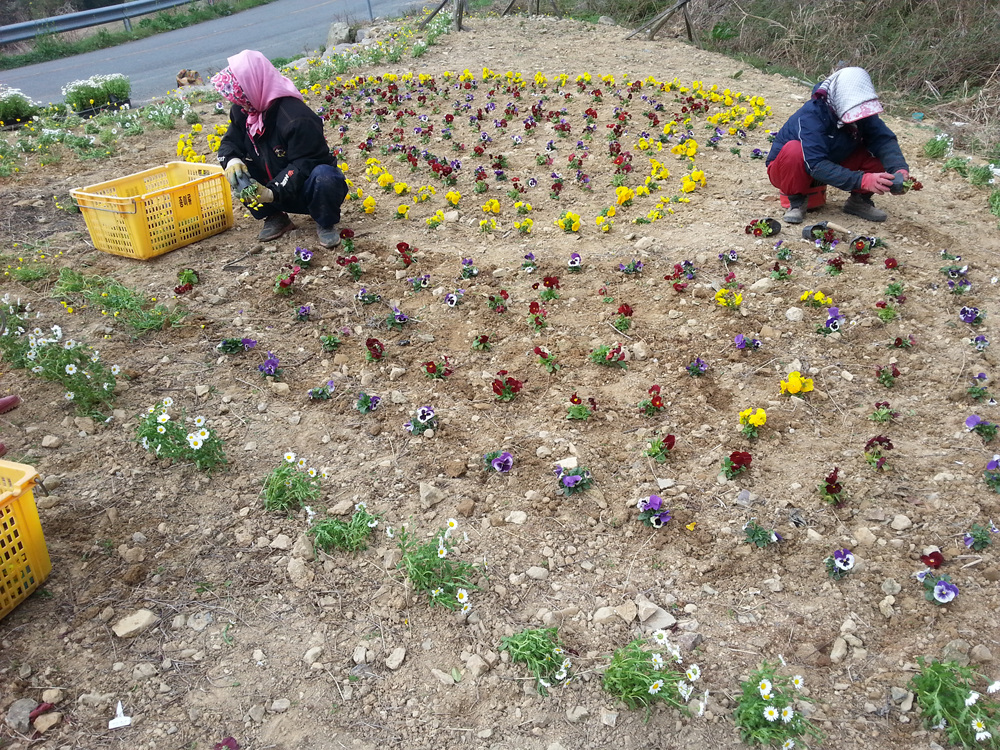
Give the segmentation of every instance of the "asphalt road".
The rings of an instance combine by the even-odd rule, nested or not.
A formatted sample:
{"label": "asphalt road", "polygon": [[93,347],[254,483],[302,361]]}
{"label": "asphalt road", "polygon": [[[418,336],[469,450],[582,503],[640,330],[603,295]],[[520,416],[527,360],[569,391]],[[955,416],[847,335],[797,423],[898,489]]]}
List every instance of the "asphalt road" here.
{"label": "asphalt road", "polygon": [[[198,70],[204,78],[225,66],[228,57],[244,49],[256,49],[270,57],[299,57],[324,47],[330,24],[335,21],[355,21],[361,24],[369,20],[368,3],[364,0],[276,0],[270,3],[232,15],[114,47],[7,71],[0,71],[0,83],[19,89],[37,103],[62,102],[62,85],[96,74],[124,73],[132,80],[132,103],[140,104],[162,96],[170,89],[176,88],[175,75],[182,68]],[[375,17],[397,15],[413,4],[405,0],[369,0]]]}

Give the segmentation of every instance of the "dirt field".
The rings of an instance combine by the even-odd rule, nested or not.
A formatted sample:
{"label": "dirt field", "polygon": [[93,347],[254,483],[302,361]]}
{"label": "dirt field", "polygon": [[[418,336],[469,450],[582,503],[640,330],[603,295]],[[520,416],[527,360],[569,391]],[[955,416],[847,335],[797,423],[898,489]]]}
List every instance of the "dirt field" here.
{"label": "dirt field", "polygon": [[[61,721],[35,740],[0,726],[2,748],[209,748],[230,735],[244,748],[732,748],[741,744],[730,715],[739,684],[760,662],[785,660],[789,674],[802,674],[828,748],[926,748],[946,738],[924,729],[905,689],[918,657],[971,656],[991,679],[997,679],[998,546],[974,554],[962,545],[963,532],[1000,514],[981,473],[995,449],[963,426],[969,414],[995,420],[997,411],[964,395],[975,373],[995,374],[995,350],[978,353],[969,338],[995,334],[998,229],[981,192],[921,155],[930,132],[899,111],[887,115],[924,190],[875,200],[890,216],[879,226],[842,214],[843,193],[830,189],[828,206],[810,215],[886,241],[867,264],[852,263],[844,246],[824,256],[792,226],[765,240],[744,233],[748,221],[782,213],[761,161],[750,157],[809,94],[802,84],[761,74],[671,40],[623,42],[623,29],[549,19],[472,19],[473,32],[447,35],[423,57],[368,73],[426,74],[445,92],[396,123],[391,108],[371,155],[358,150],[372,116],[359,93],[344,91],[359,109],[343,153],[350,178],[378,201],[373,216],[349,201],[341,226],[353,228],[363,276],[357,284],[318,244],[311,219],[297,216],[298,231],[262,248],[257,223],[238,210],[235,229],[144,263],[93,250],[82,217],[56,209],[51,196],[175,159],[177,132],[146,130],[105,161],[36,165],[0,185],[6,256],[43,252],[54,265],[105,275],[190,312],[181,326],[135,338],[125,325],[78,304],[71,315],[51,294],[53,278],[3,289],[41,313],[38,324],[91,344],[125,371],[110,422],[79,420],[57,386],[3,366],[0,392],[22,394],[25,404],[0,418],[8,457],[34,465],[52,490],[36,493],[54,572],[41,591],[0,622],[0,709],[58,687]],[[643,632],[650,601],[712,694],[704,717],[629,710],[601,689],[601,673],[612,652]],[[687,162],[672,153],[637,150],[641,129],[655,135],[686,105],[684,93],[626,86],[646,77],[763,97],[774,115],[744,137],[727,132],[713,151],[703,112],[691,121],[706,186],[680,193]],[[383,517],[366,552],[315,555],[305,539],[309,512],[266,513],[260,498],[261,481],[288,450],[331,472],[314,513],[348,515],[359,500]],[[483,567],[468,616],[427,605],[395,567],[400,555],[385,526],[432,539],[451,517],[460,558]],[[167,396],[189,416],[204,415],[226,442],[229,469],[210,475],[153,458],[134,439],[138,415]],[[579,678],[541,698],[528,674],[499,651],[501,638],[524,628],[558,625]],[[599,233],[594,217],[616,201],[606,135],[620,107],[632,115],[620,145],[633,154],[632,190],[643,184],[653,155],[671,171],[658,190],[619,209],[609,233]],[[378,150],[398,126],[402,141],[461,162],[458,215],[432,231],[424,219],[447,206],[444,187],[422,160],[417,171]],[[946,608],[927,603],[914,575],[935,546],[962,594]],[[502,154],[527,191],[535,230],[518,236],[509,180],[496,181],[489,155]],[[592,489],[562,498],[551,465],[571,457],[594,473]],[[285,299],[272,294],[275,277],[298,245],[319,251]],[[580,188],[568,163],[592,106],[599,116],[585,165],[594,190]],[[508,127],[477,157],[469,116],[492,100],[484,131],[513,103]],[[558,275],[560,299],[545,303],[548,326],[536,333],[526,323],[534,283]],[[717,257],[733,249],[744,301],[739,311],[718,307],[713,296],[728,270]],[[846,318],[841,333],[819,335],[827,312],[798,302],[805,290],[822,290]],[[368,155],[410,186],[411,196],[387,194],[363,176]],[[636,500],[660,494],[674,518],[658,531],[637,521]],[[969,264],[970,295],[948,294],[942,249]],[[520,124],[545,94],[542,113],[565,107],[572,134],[562,140],[543,115],[530,133]],[[841,582],[828,579],[822,560],[843,546],[855,552],[858,568]],[[432,436],[412,437],[402,427],[422,404],[434,406],[441,423]],[[815,487],[837,465],[849,498],[841,508],[824,504]],[[864,444],[879,433],[892,438],[888,471],[876,472],[865,462]],[[111,627],[140,608],[160,619],[134,638],[118,638]],[[745,543],[742,528],[751,518],[781,534],[783,542],[759,550]],[[905,285],[899,319],[883,324],[876,306],[893,280]],[[589,362],[592,348],[617,343],[629,352],[627,371]],[[514,402],[497,403],[490,384],[500,369],[526,382]],[[767,422],[754,443],[740,435],[738,414],[751,406],[767,409]],[[779,382],[795,369],[814,379],[815,390],[799,399],[781,395]],[[520,100],[482,80],[483,67],[527,81]],[[751,451],[752,468],[732,481],[720,475],[721,460],[735,450]],[[657,430],[677,436],[665,464],[642,455]],[[484,473],[482,455],[502,449],[515,455],[510,474]],[[650,225],[629,223],[672,195],[690,198]],[[792,251],[789,280],[770,279],[778,238]],[[208,155],[204,134],[226,119],[210,104],[195,104],[206,126],[194,149]],[[588,422],[565,419],[574,392],[599,406]],[[657,417],[642,417],[635,406],[660,384],[666,407]],[[399,222],[392,213],[428,183],[438,192]],[[283,382],[270,384],[256,370],[270,350],[282,359]],[[219,355],[219,340],[247,336],[259,343],[245,355]],[[197,269],[202,284],[173,301],[178,269]],[[501,205],[496,231],[480,233],[481,205],[494,197]],[[665,277],[686,259],[699,271],[681,292]],[[384,330],[390,301],[412,318],[401,333]],[[429,380],[420,364],[448,356],[455,373]],[[537,365],[536,345],[556,353],[563,369],[551,376]],[[963,304],[990,312],[977,331],[958,320]],[[353,409],[361,390],[385,398],[369,416]],[[106,729],[119,699],[134,723],[122,731]],[[635,308],[626,336],[611,327],[622,302]],[[895,364],[901,374],[891,390],[876,381],[876,367]],[[309,402],[305,391],[333,378],[334,399]],[[385,359],[366,363],[364,341],[373,336],[385,343]],[[867,418],[885,400],[899,416],[884,426]],[[576,234],[553,226],[564,210],[581,215]],[[394,249],[403,240],[420,251],[405,271]],[[318,337],[334,332],[345,340],[337,353],[322,352]],[[426,145],[413,132],[422,113],[436,129]],[[361,286],[381,294],[383,303],[363,307],[355,297]],[[508,312],[491,312],[487,297],[509,291]],[[759,337],[759,351],[737,351],[736,334]],[[456,75],[468,67],[477,87],[455,91]],[[473,193],[473,171],[482,164],[489,191]],[[430,273],[430,288],[414,293],[405,279]],[[550,198],[551,171],[566,177],[561,197]],[[480,274],[460,280],[461,258],[473,258]],[[453,110],[454,140],[442,141],[443,115]],[[698,356],[710,366],[699,379],[685,369]],[[833,254],[846,260],[839,277],[824,271]],[[642,274],[624,276],[617,265],[639,259]],[[463,304],[449,309],[442,297],[463,288]],[[539,259],[536,274],[520,270],[529,251]],[[485,333],[493,350],[472,351],[472,341]],[[293,320],[299,305],[313,307],[309,323]],[[535,161],[555,139],[552,166]],[[392,670],[385,661],[399,647],[406,657]],[[582,273],[566,268],[573,252],[582,255]],[[538,70],[549,79],[544,91],[531,85]],[[586,71],[594,78],[581,92],[574,81]],[[915,347],[891,348],[912,334]]]}

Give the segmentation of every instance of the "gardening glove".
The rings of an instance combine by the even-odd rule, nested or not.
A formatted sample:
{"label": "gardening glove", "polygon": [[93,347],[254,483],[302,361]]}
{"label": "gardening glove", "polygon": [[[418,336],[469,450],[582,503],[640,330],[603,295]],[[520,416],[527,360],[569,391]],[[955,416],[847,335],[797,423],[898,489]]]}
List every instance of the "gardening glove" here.
{"label": "gardening glove", "polygon": [[904,169],[900,169],[896,171],[896,174],[902,174],[902,178],[904,181],[909,179],[910,176],[908,170]]}
{"label": "gardening glove", "polygon": [[864,192],[880,194],[884,194],[890,191],[893,183],[893,175],[883,172],[881,173],[865,173],[862,178],[861,188]]}
{"label": "gardening glove", "polygon": [[257,201],[263,204],[274,202],[274,194],[270,189],[264,186],[259,186],[257,194]]}
{"label": "gardening glove", "polygon": [[249,172],[244,162],[238,158],[232,158],[227,164],[225,168],[225,176],[233,188],[238,188],[238,179],[242,176],[249,179]]}

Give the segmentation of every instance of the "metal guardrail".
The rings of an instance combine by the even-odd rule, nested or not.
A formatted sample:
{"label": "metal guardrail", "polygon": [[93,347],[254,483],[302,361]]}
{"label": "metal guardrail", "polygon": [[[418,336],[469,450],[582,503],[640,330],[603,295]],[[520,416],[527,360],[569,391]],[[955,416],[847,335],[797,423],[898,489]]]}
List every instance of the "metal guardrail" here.
{"label": "metal guardrail", "polygon": [[117,21],[123,21],[126,29],[131,30],[131,18],[190,3],[194,0],[134,0],[123,4],[8,25],[0,27],[0,44],[23,41],[45,34],[69,31]]}

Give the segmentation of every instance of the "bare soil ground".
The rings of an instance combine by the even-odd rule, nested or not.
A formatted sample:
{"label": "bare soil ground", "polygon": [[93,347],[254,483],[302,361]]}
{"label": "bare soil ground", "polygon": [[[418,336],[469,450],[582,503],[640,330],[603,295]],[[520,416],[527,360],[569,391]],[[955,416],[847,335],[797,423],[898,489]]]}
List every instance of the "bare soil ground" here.
{"label": "bare soil ground", "polygon": [[[148,130],[106,161],[36,166],[0,184],[6,255],[44,251],[55,265],[112,276],[154,298],[171,299],[178,269],[195,268],[203,283],[173,303],[190,311],[182,326],[138,337],[92,308],[67,312],[50,294],[52,280],[3,287],[59,326],[135,376],[120,386],[115,415],[107,424],[78,422],[59,388],[4,366],[0,387],[26,403],[0,419],[9,453],[51,479],[49,497],[36,492],[54,571],[42,590],[0,622],[0,706],[59,687],[62,722],[35,740],[0,726],[0,748],[208,748],[231,735],[245,748],[729,748],[741,745],[729,715],[740,680],[762,661],[784,661],[805,679],[829,747],[913,748],[937,741],[890,691],[906,685],[917,657],[974,652],[987,674],[997,677],[998,547],[972,556],[960,541],[970,524],[1000,518],[997,499],[980,478],[993,449],[963,427],[972,412],[993,420],[996,412],[964,396],[972,374],[995,374],[993,349],[977,354],[956,312],[965,303],[990,311],[981,332],[993,338],[997,235],[984,195],[920,155],[927,134],[898,112],[887,115],[924,190],[879,200],[890,220],[873,226],[844,215],[837,190],[815,215],[885,239],[888,248],[830,278],[823,257],[790,226],[777,236],[793,249],[791,280],[770,280],[775,244],[743,233],[749,219],[782,214],[754,148],[768,149],[763,128],[707,149],[703,115],[693,125],[707,182],[670,216],[646,226],[628,223],[651,208],[656,195],[619,211],[614,228],[602,236],[593,218],[615,200],[604,132],[616,106],[633,109],[632,131],[621,143],[636,156],[632,188],[646,176],[646,156],[635,149],[646,103],[616,99],[624,76],[712,84],[766,97],[775,130],[809,93],[795,82],[754,72],[672,40],[623,42],[623,29],[549,19],[472,19],[473,32],[447,35],[422,58],[368,73],[470,71],[570,76],[564,91],[549,90],[545,110],[565,106],[573,131],[546,168],[534,160],[554,134],[543,121],[516,149],[504,134],[488,150],[507,153],[510,177],[533,178],[534,234],[518,237],[508,181],[473,194],[474,130],[456,115],[455,136],[469,145],[460,157],[436,135],[427,149],[462,159],[460,218],[431,231],[423,220],[445,204],[443,186],[406,221],[391,220],[398,200],[363,179],[365,118],[350,130],[348,176],[379,200],[375,216],[350,201],[342,225],[355,229],[364,275],[357,284],[322,249],[288,301],[270,291],[296,246],[316,247],[313,222],[299,216],[299,230],[261,248],[257,222],[239,213],[235,229],[145,263],[94,251],[81,217],[57,210],[50,196],[175,159],[176,133]],[[313,511],[344,513],[362,499],[390,525],[430,537],[450,518],[458,518],[460,557],[486,566],[468,617],[429,606],[406,587],[393,541],[379,528],[366,552],[315,556],[302,539],[308,514],[268,514],[259,499],[261,481],[289,449],[333,473]],[[644,630],[633,605],[644,598],[668,610],[712,697],[704,718],[626,710],[601,689],[600,671],[611,652]],[[168,395],[191,416],[201,413],[226,440],[229,469],[211,476],[155,460],[133,441],[138,414]],[[544,698],[497,649],[504,634],[555,623],[574,656],[577,680]],[[567,163],[591,103],[572,83],[583,72],[612,75],[589,148],[593,193],[577,188]],[[930,605],[913,577],[925,549],[937,546],[962,594],[948,608]],[[826,310],[790,312],[805,289],[831,294],[849,324],[836,337],[816,334]],[[716,256],[734,248],[745,300],[740,313],[715,306],[713,288],[727,272]],[[594,488],[568,498],[559,497],[551,463],[569,456],[594,472]],[[561,299],[547,304],[549,327],[535,334],[524,321],[542,275],[560,276]],[[400,334],[378,329],[389,306],[362,307],[354,298],[362,284],[419,320]],[[940,272],[942,249],[970,264],[971,296],[951,297]],[[636,521],[635,501],[656,492],[663,496],[675,519],[657,531]],[[875,307],[890,280],[903,281],[907,298],[899,320],[883,325]],[[882,432],[894,441],[889,472],[874,473],[862,456],[866,440]],[[841,546],[855,550],[859,569],[840,583],[828,580],[821,561]],[[411,438],[401,426],[423,404],[434,405],[443,423],[432,437]],[[627,371],[601,368],[586,359],[592,347],[617,341],[631,353]],[[823,504],[815,486],[837,464],[851,499],[840,509]],[[141,607],[161,620],[136,638],[118,639],[110,626]],[[502,368],[527,382],[515,402],[496,404],[489,383]],[[815,379],[816,390],[801,400],[780,396],[779,380],[795,368]],[[738,412],[752,406],[767,409],[768,422],[752,445],[738,433]],[[719,479],[720,460],[736,448],[753,452],[753,468],[736,480]],[[743,542],[742,526],[753,517],[785,539],[760,551]],[[658,429],[678,436],[674,456],[653,464],[642,453]],[[482,454],[502,448],[515,454],[515,469],[506,477],[482,472]],[[256,369],[268,350],[281,356],[288,390],[261,380]],[[376,149],[373,154],[412,188],[434,182],[425,166],[416,173]],[[655,382],[669,405],[657,419],[640,416],[635,406]],[[572,393],[597,400],[599,411],[586,423],[564,418]],[[480,204],[493,196],[503,205],[497,232],[479,234]],[[679,294],[665,278],[684,259],[700,267],[698,278]],[[672,171],[660,194],[677,195],[686,164],[666,150],[657,155]],[[260,341],[247,356],[219,356],[218,341],[244,335]],[[448,355],[456,372],[445,381],[425,378],[420,363]],[[557,352],[564,369],[551,377],[535,364],[539,344]],[[352,408],[359,390],[384,396],[383,408],[365,417]],[[887,427],[868,421],[875,402],[889,400],[900,417]],[[622,301],[636,309],[627,338],[609,327]],[[400,280],[394,248],[402,240],[421,251]],[[902,374],[891,391],[876,382],[875,367],[894,361]],[[582,215],[579,234],[563,234],[552,223],[566,209]],[[366,363],[363,340],[373,335],[387,344],[383,363]],[[466,92],[485,107],[483,85],[442,99],[434,124]],[[304,393],[333,376],[335,399],[309,403]],[[127,730],[106,729],[118,699],[134,722]],[[731,343],[737,333],[759,335],[762,349],[742,354]],[[513,134],[541,93],[527,90],[508,131]],[[339,353],[323,353],[318,335],[347,331]],[[485,301],[504,288],[511,294],[510,311],[498,316]],[[473,281],[457,280],[461,257],[473,257],[482,273]],[[560,200],[547,196],[553,168],[568,176]],[[431,273],[431,289],[414,294],[404,276]],[[684,369],[698,355],[710,363],[708,375],[694,380]],[[617,266],[636,258],[646,264],[643,275],[624,277]],[[449,310],[441,294],[463,287],[465,304]],[[645,89],[674,115],[677,94]],[[527,251],[541,259],[538,274],[519,271]],[[218,118],[212,104],[195,105],[208,129]],[[314,307],[312,323],[294,323],[293,308]],[[903,351],[886,345],[912,333],[918,345]],[[470,350],[479,334],[491,335],[492,352]],[[583,255],[583,273],[567,273],[570,252]],[[398,646],[407,654],[396,671],[384,663]],[[499,93],[490,124],[511,98]],[[420,146],[406,117],[405,141]]]}

